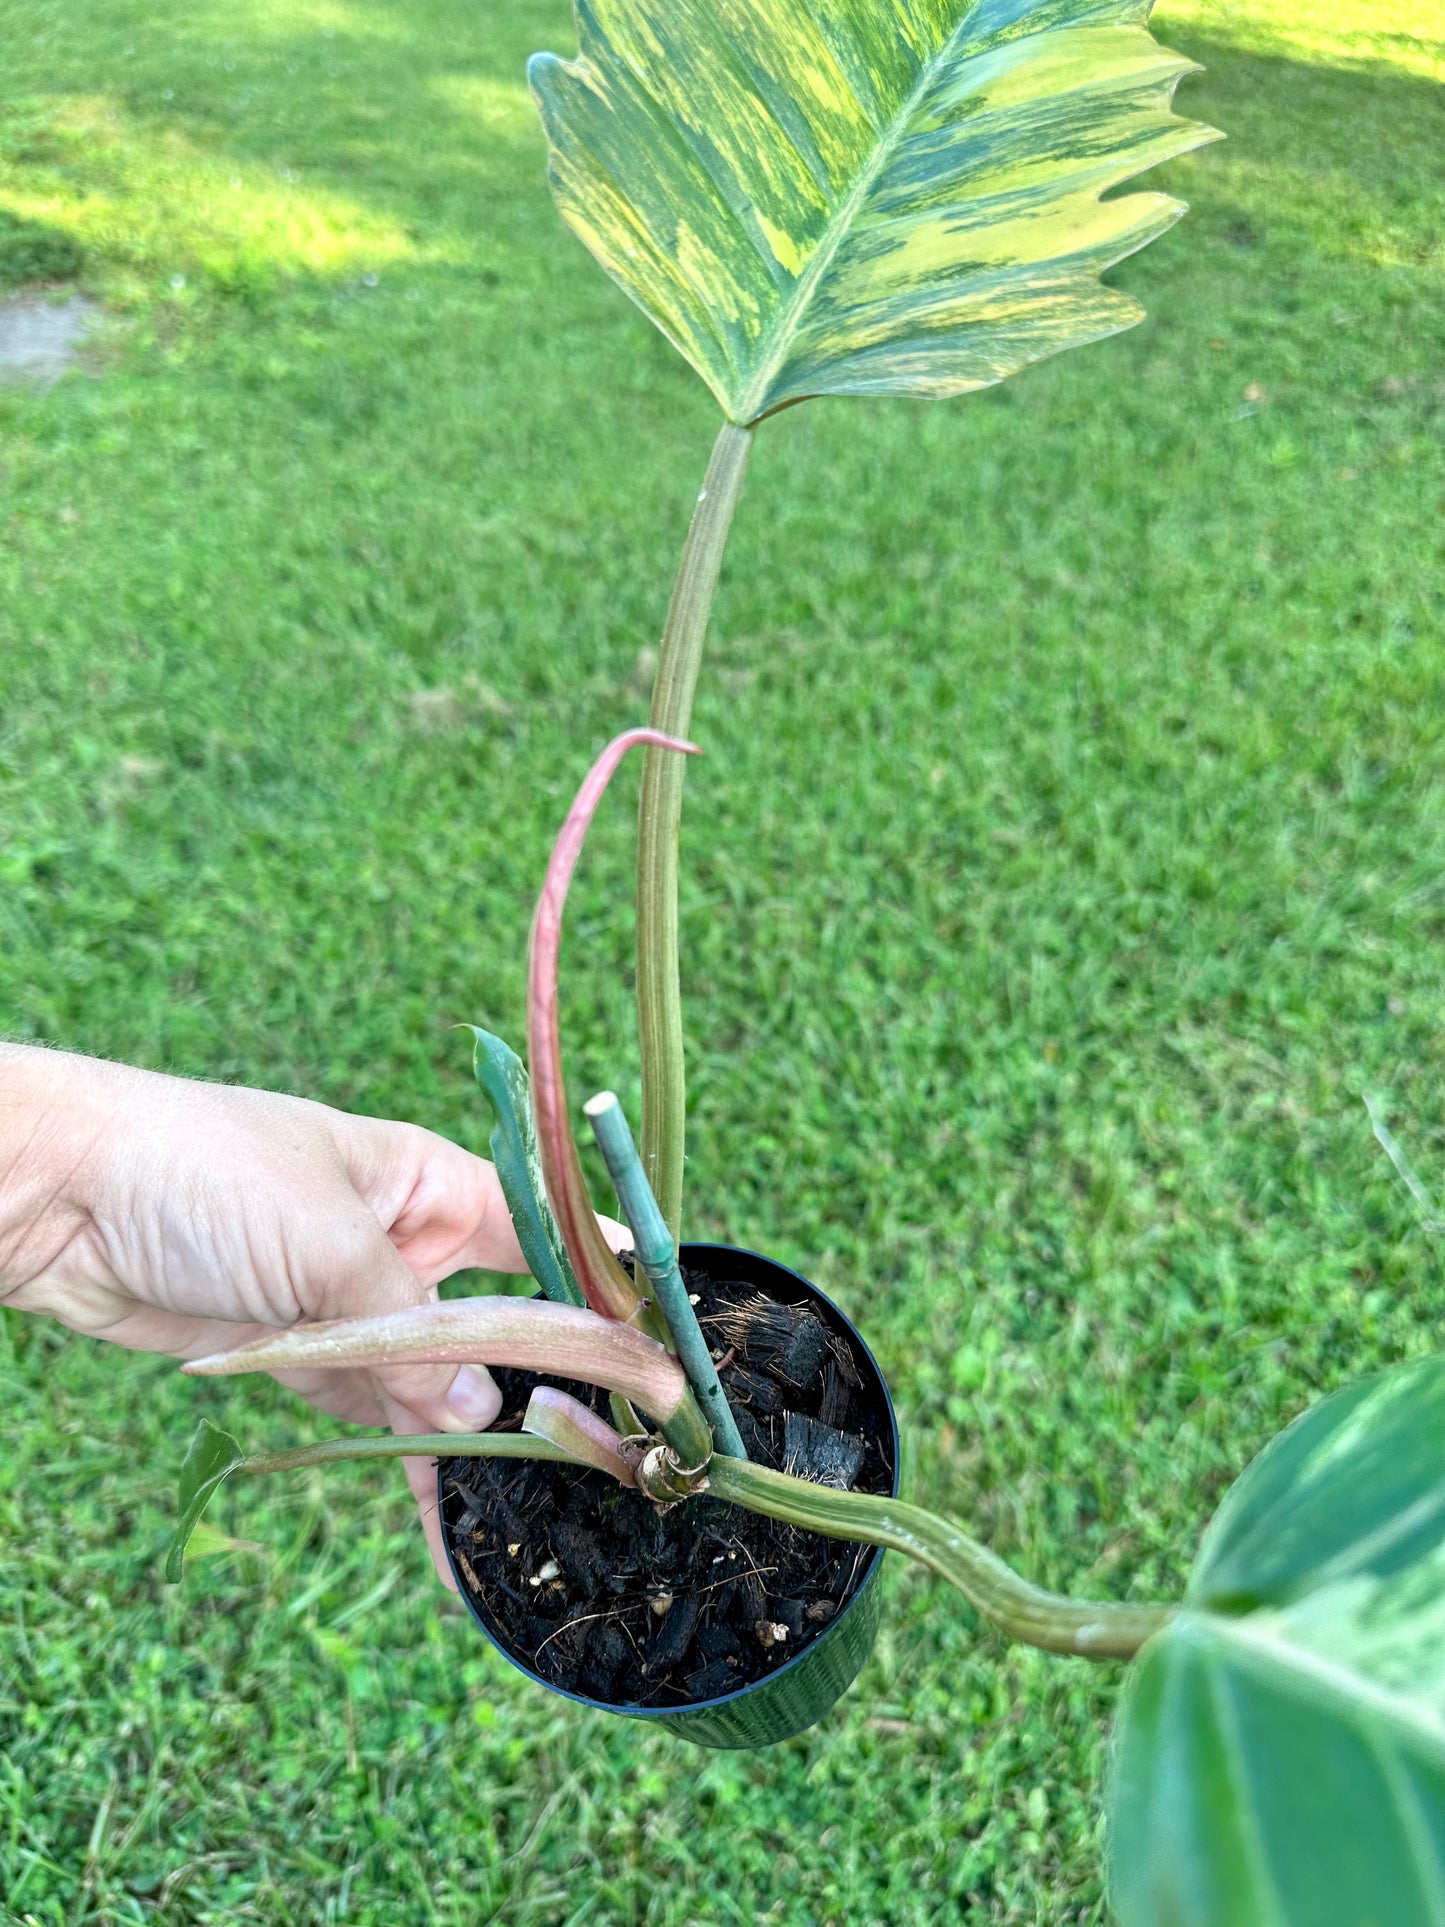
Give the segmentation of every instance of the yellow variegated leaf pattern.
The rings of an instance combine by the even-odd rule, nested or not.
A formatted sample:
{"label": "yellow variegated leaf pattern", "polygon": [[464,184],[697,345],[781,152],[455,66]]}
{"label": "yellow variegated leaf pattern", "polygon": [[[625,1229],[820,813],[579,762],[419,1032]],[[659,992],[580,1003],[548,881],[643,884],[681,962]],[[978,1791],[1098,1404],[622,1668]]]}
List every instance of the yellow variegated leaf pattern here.
{"label": "yellow variegated leaf pattern", "polygon": [[744,424],[803,397],[835,392],[951,396],[998,381],[1033,360],[1129,327],[1143,312],[1136,300],[1101,284],[1101,272],[1172,225],[1183,205],[1155,192],[1100,198],[1140,171],[1216,136],[1171,112],[1173,88],[1193,64],[1157,44],[1147,31],[1149,0],[576,0],[580,53],[573,62],[538,54],[528,70],[550,142],[550,178],[561,212],[589,248],[702,375],[731,419]]}

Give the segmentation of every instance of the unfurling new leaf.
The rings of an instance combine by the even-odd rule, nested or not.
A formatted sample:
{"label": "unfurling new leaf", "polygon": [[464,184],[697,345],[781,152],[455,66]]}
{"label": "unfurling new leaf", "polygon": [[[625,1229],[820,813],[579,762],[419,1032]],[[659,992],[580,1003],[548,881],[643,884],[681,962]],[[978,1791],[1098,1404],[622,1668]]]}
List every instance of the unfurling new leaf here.
{"label": "unfurling new leaf", "polygon": [[238,1443],[232,1436],[206,1419],[202,1419],[193,1437],[181,1470],[179,1486],[179,1518],[169,1546],[165,1569],[166,1580],[174,1584],[180,1580],[191,1539],[214,1492],[242,1462],[244,1456]]}
{"label": "unfurling new leaf", "polygon": [[477,1080],[493,1107],[496,1120],[488,1142],[517,1238],[529,1270],[549,1299],[579,1307],[585,1302],[572,1270],[556,1220],[547,1201],[533,1122],[528,1077],[520,1059],[502,1039],[476,1026],[470,1026],[475,1040],[474,1067]]}
{"label": "unfurling new leaf", "polygon": [[533,920],[528,973],[528,1047],[534,1117],[547,1196],[556,1217],[577,1281],[593,1310],[608,1318],[627,1321],[639,1309],[639,1293],[603,1237],[591,1205],[570,1121],[561,1055],[558,977],[563,915],[571,881],[590,824],[613,773],[631,748],[645,745],[686,754],[696,753],[695,746],[648,727],[627,731],[609,743],[585,777],[556,840]]}
{"label": "unfurling new leaf", "polygon": [[547,1440],[566,1451],[572,1462],[607,1472],[623,1486],[636,1486],[635,1463],[624,1454],[622,1437],[603,1418],[569,1394],[551,1386],[538,1386],[532,1391],[522,1425],[524,1433]]}

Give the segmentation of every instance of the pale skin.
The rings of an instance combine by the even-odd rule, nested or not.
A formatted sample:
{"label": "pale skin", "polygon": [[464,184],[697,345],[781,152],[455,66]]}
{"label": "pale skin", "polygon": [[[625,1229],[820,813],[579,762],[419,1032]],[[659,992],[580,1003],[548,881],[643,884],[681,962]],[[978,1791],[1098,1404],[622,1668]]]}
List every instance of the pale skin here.
{"label": "pale skin", "polygon": [[[436,1298],[440,1281],[465,1268],[526,1271],[493,1165],[422,1127],[342,1112],[308,1100],[272,1092],[195,1082],[36,1047],[0,1044],[0,1305],[54,1317],[75,1332],[184,1360],[229,1348],[296,1322],[383,1312]],[[497,1388],[483,1367],[439,1365],[279,1373],[280,1380],[328,1414],[402,1434],[485,1430],[500,1410]],[[452,1584],[440,1548],[432,1461],[404,1461],[439,1575]],[[604,1222],[604,1231],[621,1244],[623,1228]]]}

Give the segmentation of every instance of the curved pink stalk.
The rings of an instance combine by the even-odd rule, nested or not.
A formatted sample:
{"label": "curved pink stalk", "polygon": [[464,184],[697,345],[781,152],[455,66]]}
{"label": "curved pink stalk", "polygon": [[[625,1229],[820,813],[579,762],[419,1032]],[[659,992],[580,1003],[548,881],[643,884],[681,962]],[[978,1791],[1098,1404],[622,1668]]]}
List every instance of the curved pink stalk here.
{"label": "curved pink stalk", "polygon": [[621,1439],[617,1431],[589,1407],[553,1386],[539,1386],[532,1392],[522,1426],[523,1432],[548,1440],[562,1448],[575,1462],[605,1471],[625,1486],[636,1486],[635,1469],[621,1453]]}
{"label": "curved pink stalk", "polygon": [[579,1284],[592,1309],[616,1321],[631,1318],[638,1306],[640,1296],[601,1234],[590,1202],[570,1122],[561,1059],[558,1001],[558,968],[563,914],[569,885],[590,823],[611,777],[628,749],[648,745],[693,754],[698,746],[645,727],[622,733],[607,746],[586,776],[555,843],[532,927],[528,990],[528,1047],[532,1097],[545,1189]]}
{"label": "curved pink stalk", "polygon": [[688,1387],[683,1370],[663,1346],[636,1330],[578,1307],[511,1297],[483,1297],[424,1304],[383,1315],[302,1325],[183,1365],[189,1375],[216,1376],[302,1367],[344,1367],[406,1363],[478,1363],[504,1366],[578,1380],[620,1393],[662,1423],[673,1417]]}

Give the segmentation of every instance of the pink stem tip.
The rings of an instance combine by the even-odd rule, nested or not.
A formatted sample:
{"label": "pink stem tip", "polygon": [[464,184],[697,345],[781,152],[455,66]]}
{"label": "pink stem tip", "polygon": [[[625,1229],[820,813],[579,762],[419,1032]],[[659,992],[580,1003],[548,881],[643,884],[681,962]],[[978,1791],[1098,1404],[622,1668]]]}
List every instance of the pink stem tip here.
{"label": "pink stem tip", "polygon": [[626,1487],[636,1485],[635,1469],[621,1450],[622,1440],[616,1430],[587,1406],[556,1387],[540,1386],[533,1390],[523,1422],[522,1431],[549,1440],[565,1450],[575,1462],[605,1471]]}
{"label": "pink stem tip", "polygon": [[418,1305],[382,1315],[301,1325],[183,1365],[187,1374],[215,1376],[308,1367],[470,1362],[504,1366],[578,1380],[618,1392],[663,1424],[677,1412],[688,1386],[682,1368],[662,1345],[637,1330],[578,1307],[511,1297],[479,1297]]}
{"label": "pink stem tip", "polygon": [[593,1310],[616,1320],[627,1320],[636,1312],[640,1296],[601,1234],[589,1198],[571,1126],[562,1067],[558,1002],[558,970],[563,916],[568,890],[588,829],[608,783],[625,754],[634,747],[654,746],[689,754],[699,753],[696,745],[643,726],[620,735],[607,746],[585,778],[556,840],[533,921],[528,982],[528,1044],[532,1099],[546,1191],[581,1289]]}

